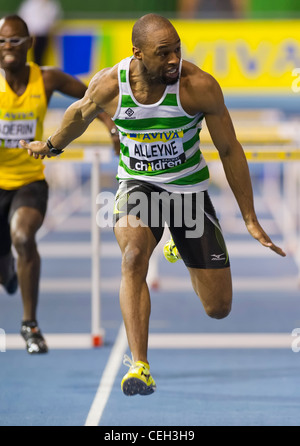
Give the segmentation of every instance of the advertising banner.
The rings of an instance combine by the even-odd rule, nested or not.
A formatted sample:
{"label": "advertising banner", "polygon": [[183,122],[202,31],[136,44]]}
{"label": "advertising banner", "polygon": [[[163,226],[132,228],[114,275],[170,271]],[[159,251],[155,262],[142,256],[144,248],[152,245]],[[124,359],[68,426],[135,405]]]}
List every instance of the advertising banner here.
{"label": "advertising banner", "polygon": [[[183,57],[213,75],[220,83],[224,91],[229,93],[270,94],[274,93],[291,94],[293,80],[295,85],[300,68],[300,21],[295,20],[261,21],[191,21],[173,20],[182,42],[182,53]],[[98,70],[116,64],[119,60],[132,54],[131,32],[134,21],[129,20],[119,21],[107,20],[91,21],[77,20],[63,22],[57,34],[53,39],[52,46],[49,55],[49,63],[59,66],[66,71],[78,76],[84,81],[89,81]]]}

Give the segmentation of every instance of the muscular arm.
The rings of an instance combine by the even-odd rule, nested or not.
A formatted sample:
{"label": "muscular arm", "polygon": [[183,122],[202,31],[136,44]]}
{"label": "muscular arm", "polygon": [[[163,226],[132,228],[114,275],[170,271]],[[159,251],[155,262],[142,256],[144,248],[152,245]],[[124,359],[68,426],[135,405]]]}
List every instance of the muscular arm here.
{"label": "muscular arm", "polygon": [[223,98],[218,86],[216,84],[212,93],[214,97],[214,103],[210,111],[205,114],[206,123],[213,142],[219,153],[228,182],[233,192],[238,204],[245,222],[247,224],[257,220],[256,217],[254,207],[252,187],[248,165],[242,146],[237,139],[229,113],[224,103]]}
{"label": "muscular arm", "polygon": [[[53,146],[58,149],[63,149],[75,139],[82,135],[86,130],[91,122],[97,117],[103,121],[109,129],[113,127],[113,122],[103,108],[108,106],[108,102],[114,93],[115,97],[118,93],[117,84],[110,83],[105,69],[103,72],[99,72],[92,80],[87,90],[83,84],[83,93],[79,82],[76,86],[73,82],[73,86],[65,84],[61,75],[54,84],[52,79],[52,89],[55,84],[55,89],[66,94],[73,94],[76,98],[76,94],[83,98],[70,105],[64,114],[62,121],[51,137],[51,141]],[[34,141],[28,144],[23,141],[20,141],[22,147],[28,150],[30,154],[37,158],[41,155],[46,155],[50,152],[45,142],[38,141]],[[47,84],[47,78],[45,84],[45,89],[50,88],[50,83]]]}
{"label": "muscular arm", "polygon": [[74,140],[80,136],[85,132],[89,125],[98,115],[103,110],[99,106],[90,100],[89,96],[86,93],[83,98],[70,105],[64,114],[63,118],[60,125],[56,130],[51,137],[51,141],[54,147],[59,149],[63,149],[67,146]]}
{"label": "muscular arm", "polygon": [[[191,90],[186,96],[186,102],[189,107],[190,112],[200,111],[204,112],[207,126],[213,142],[219,153],[223,166],[227,180],[239,206],[243,218],[249,233],[263,245],[268,247],[281,256],[286,256],[282,249],[274,245],[259,223],[255,212],[251,180],[247,161],[242,147],[236,137],[235,131],[228,111],[225,105],[222,92],[218,84],[215,79],[203,72],[199,71],[198,76],[196,71],[195,79],[186,87]],[[197,99],[192,99],[188,102],[188,97]]]}

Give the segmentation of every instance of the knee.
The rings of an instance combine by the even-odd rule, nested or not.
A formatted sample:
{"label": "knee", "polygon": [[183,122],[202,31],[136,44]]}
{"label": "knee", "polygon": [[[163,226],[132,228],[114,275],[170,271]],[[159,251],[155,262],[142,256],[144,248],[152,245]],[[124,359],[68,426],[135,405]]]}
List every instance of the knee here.
{"label": "knee", "polygon": [[207,308],[206,311],[207,315],[212,318],[215,319],[223,319],[228,316],[231,310],[231,305],[225,305],[215,308]]}
{"label": "knee", "polygon": [[127,273],[136,274],[146,274],[148,269],[148,260],[145,256],[142,250],[138,246],[133,248],[126,248],[123,254],[122,259],[122,270]]}
{"label": "knee", "polygon": [[34,238],[29,235],[24,231],[21,229],[19,229],[15,231],[11,234],[12,242],[19,256],[23,256],[30,257],[33,252],[34,252],[36,248],[36,244]]}
{"label": "knee", "polygon": [[225,318],[230,314],[231,310],[231,298],[230,301],[224,301],[220,303],[213,305],[206,305],[205,310],[208,316],[215,319],[221,319]]}

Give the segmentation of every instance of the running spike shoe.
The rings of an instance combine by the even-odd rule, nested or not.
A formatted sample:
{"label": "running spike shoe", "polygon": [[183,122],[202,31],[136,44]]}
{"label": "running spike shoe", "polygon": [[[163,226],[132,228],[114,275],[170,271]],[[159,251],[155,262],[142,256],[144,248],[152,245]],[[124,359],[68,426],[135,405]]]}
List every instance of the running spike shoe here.
{"label": "running spike shoe", "polygon": [[39,328],[35,322],[23,322],[22,324],[20,333],[26,343],[26,349],[29,354],[40,354],[48,352],[48,348],[45,340]]}
{"label": "running spike shoe", "polygon": [[180,255],[176,246],[172,238],[164,245],[164,246],[163,250],[165,258],[171,263],[174,263],[181,259]]}
{"label": "running spike shoe", "polygon": [[127,374],[123,377],[121,384],[121,388],[124,394],[128,396],[132,396],[137,394],[142,395],[149,395],[153,393],[156,389],[156,384],[150,373],[150,369],[148,364],[142,361],[137,361],[135,362],[126,355],[124,355],[123,365],[129,366],[129,370]]}

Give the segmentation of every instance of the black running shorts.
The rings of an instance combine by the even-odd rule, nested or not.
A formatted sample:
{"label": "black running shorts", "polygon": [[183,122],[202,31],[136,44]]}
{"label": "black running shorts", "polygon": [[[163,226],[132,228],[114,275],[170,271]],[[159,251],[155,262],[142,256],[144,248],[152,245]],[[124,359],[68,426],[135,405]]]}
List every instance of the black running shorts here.
{"label": "black running shorts", "polygon": [[188,194],[176,194],[168,192],[150,183],[134,180],[121,182],[115,198],[114,215],[114,224],[125,215],[134,215],[150,228],[158,243],[162,237],[165,225],[169,227],[171,234],[182,259],[187,267],[193,268],[216,269],[230,267],[230,262],[222,231],[213,206],[207,191]]}
{"label": "black running shorts", "polygon": [[8,254],[11,248],[10,225],[11,218],[16,210],[22,206],[36,208],[44,218],[47,209],[48,193],[48,183],[44,180],[40,181],[37,181],[21,187],[21,188],[13,190],[8,190],[0,189],[0,256]]}

